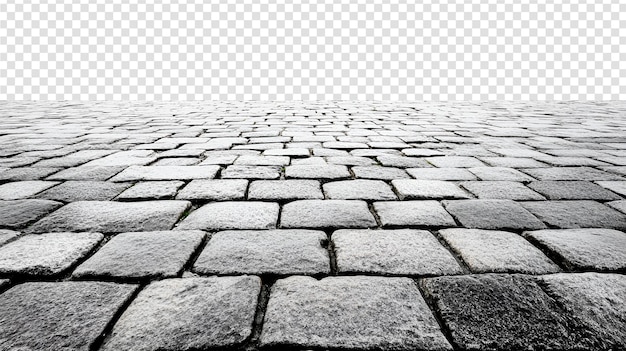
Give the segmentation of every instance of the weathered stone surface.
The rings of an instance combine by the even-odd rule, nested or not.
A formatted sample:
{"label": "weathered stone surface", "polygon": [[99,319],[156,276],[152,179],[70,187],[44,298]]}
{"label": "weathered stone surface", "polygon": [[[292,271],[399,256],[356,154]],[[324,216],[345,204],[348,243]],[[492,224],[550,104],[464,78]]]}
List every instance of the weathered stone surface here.
{"label": "weathered stone surface", "polygon": [[591,349],[587,341],[589,334],[581,330],[579,325],[572,325],[572,320],[565,315],[557,303],[547,295],[529,276],[487,274],[481,275],[429,278],[421,282],[426,296],[434,301],[445,326],[449,329],[453,341],[462,350],[546,350]]}
{"label": "weathered stone surface", "polygon": [[214,347],[226,347],[242,344],[251,334],[256,305],[262,282],[256,277],[243,276],[241,277],[224,277],[169,279],[152,283],[141,292],[124,313],[114,327],[101,350],[133,350],[137,351],[150,350],[196,350]]}
{"label": "weathered stone surface", "polygon": [[0,168],[0,180],[15,181],[38,180],[42,179],[46,177],[59,171],[61,168],[45,168],[25,167],[23,168],[17,168],[9,169],[2,171]]}
{"label": "weathered stone surface", "polygon": [[38,198],[67,202],[82,201],[100,201],[109,200],[113,198],[130,186],[130,184],[105,182],[103,181],[67,181],[35,196]]}
{"label": "weathered stone surface", "polygon": [[0,229],[0,246],[17,237],[20,235],[20,232],[9,230]]}
{"label": "weathered stone surface", "polygon": [[324,191],[329,199],[364,200],[396,200],[397,197],[389,185],[382,181],[378,180],[348,180],[344,181],[338,181],[326,183],[323,185]]}
{"label": "weathered stone surface", "polygon": [[556,167],[552,168],[530,168],[522,170],[526,173],[540,180],[585,180],[589,181],[610,180],[624,180],[624,178],[620,176],[588,167]]}
{"label": "weathered stone surface", "polygon": [[562,228],[603,228],[626,229],[626,215],[594,201],[580,200],[582,201],[555,201],[527,202],[521,203],[524,208],[531,212],[540,219],[553,227]]}
{"label": "weathered stone surface", "polygon": [[132,232],[119,234],[115,236],[86,261],[79,266],[73,273],[73,277],[104,277],[127,278],[161,278],[174,277],[181,273],[183,266],[187,263],[202,241],[205,235],[202,231],[160,231],[156,232]]}
{"label": "weathered stone surface", "polygon": [[541,229],[546,228],[544,224],[516,202],[508,200],[449,200],[443,202],[446,209],[460,221],[462,225],[468,228],[491,229]]}
{"label": "weathered stone surface", "polygon": [[543,163],[531,158],[519,157],[479,157],[480,160],[492,166],[499,167],[522,168],[531,168],[550,167]]}
{"label": "weathered stone surface", "polygon": [[242,178],[251,179],[276,179],[280,178],[281,171],[279,166],[255,166],[233,165],[229,166],[221,172],[221,178],[228,179],[238,179]]}
{"label": "weathered stone surface", "polygon": [[305,348],[335,348],[391,350],[412,350],[416,349],[443,350],[451,349],[413,281],[406,278],[365,277],[361,276],[343,277],[329,277],[318,281],[308,277],[293,276],[276,282],[272,288],[260,341],[263,347],[275,347],[287,345]]}
{"label": "weathered stone surface", "polygon": [[456,260],[438,241],[429,231],[419,230],[402,229],[400,230],[337,230],[332,235],[332,240],[335,246],[338,271],[342,273],[346,272],[369,273],[391,275],[433,275],[456,274],[463,272]]}
{"label": "weathered stone surface", "polygon": [[24,226],[40,218],[62,206],[63,204],[59,202],[47,200],[22,200],[0,201],[0,227],[19,228]]}
{"label": "weathered stone surface", "polygon": [[461,198],[463,199],[471,197],[467,193],[451,182],[436,180],[425,180],[399,179],[391,182],[398,193],[401,200],[408,199],[450,199]]}
{"label": "weathered stone surface", "polygon": [[47,178],[49,180],[82,180],[99,181],[106,180],[125,169],[125,166],[83,166],[68,168],[52,175]]}
{"label": "weathered stone surface", "polygon": [[473,273],[502,272],[539,274],[559,272],[559,267],[545,256],[542,252],[520,236],[511,232],[453,228],[440,230],[441,235],[455,252],[457,252]]}
{"label": "weathered stone surface", "polygon": [[432,167],[428,162],[420,158],[416,157],[410,157],[387,155],[383,155],[375,158],[384,166],[407,168]]}
{"label": "weathered stone surface", "polygon": [[177,199],[194,200],[211,200],[215,201],[236,200],[240,200],[244,198],[248,183],[248,180],[238,179],[216,179],[212,180],[193,180],[182,189],[176,197]]}
{"label": "weathered stone surface", "polygon": [[352,170],[356,178],[371,179],[391,180],[394,179],[411,178],[404,169],[390,167],[374,166],[354,166]]}
{"label": "weathered stone surface", "polygon": [[374,209],[380,218],[382,225],[386,227],[401,226],[456,226],[454,219],[450,215],[437,201],[427,200],[423,201],[382,202],[374,202]]}
{"label": "weathered stone surface", "polygon": [[462,182],[461,186],[475,195],[480,199],[497,199],[520,200],[545,200],[545,197],[538,193],[529,189],[521,183],[509,181],[469,181],[467,182]]}
{"label": "weathered stone surface", "polygon": [[626,181],[598,181],[597,184],[616,193],[626,197]]}
{"label": "weathered stone surface", "polygon": [[239,165],[249,165],[272,166],[287,166],[290,162],[290,158],[286,156],[267,156],[247,155],[243,155],[238,157],[234,164]]}
{"label": "weathered stone surface", "polygon": [[626,200],[621,200],[619,201],[614,201],[606,203],[609,206],[621,212],[626,214]]}
{"label": "weathered stone surface", "polygon": [[173,158],[161,158],[159,159],[155,162],[150,165],[152,166],[184,166],[197,165],[200,160],[196,158],[171,157]]}
{"label": "weathered stone surface", "polygon": [[58,184],[58,182],[42,181],[19,181],[17,182],[13,182],[7,183],[0,185],[0,200],[13,200],[24,199],[32,196]]}
{"label": "weathered stone surface", "polygon": [[373,215],[369,210],[366,202],[354,200],[299,200],[287,204],[283,206],[281,218],[281,227],[286,228],[362,228],[373,227],[377,225]]}
{"label": "weathered stone surface", "polygon": [[175,196],[179,188],[184,185],[184,181],[148,181],[144,182],[139,182],[121,193],[117,196],[116,200],[141,200],[152,199],[156,200],[161,199],[170,199]]}
{"label": "weathered stone surface", "polygon": [[417,179],[436,180],[475,180],[478,178],[466,169],[462,168],[411,168],[406,170],[412,177]]}
{"label": "weathered stone surface", "polygon": [[275,228],[278,219],[279,207],[278,203],[231,201],[233,202],[217,202],[207,204],[194,211],[176,227],[180,230],[191,230],[195,229],[206,230],[247,229],[266,229]]}
{"label": "weathered stone surface", "polygon": [[459,168],[482,167],[486,165],[477,159],[473,157],[459,156],[437,156],[435,157],[430,157],[426,158],[427,161],[437,167],[442,168]]}
{"label": "weathered stone surface", "polygon": [[288,178],[322,179],[335,179],[350,178],[351,176],[346,166],[342,165],[294,165],[285,167],[285,176]]}
{"label": "weathered stone surface", "polygon": [[305,180],[289,179],[287,180],[263,180],[253,181],[250,185],[248,193],[248,199],[255,200],[284,200],[307,199],[323,199],[324,196],[321,190],[320,182],[316,180]]}
{"label": "weathered stone surface", "polygon": [[108,167],[115,166],[121,166],[144,165],[148,164],[156,160],[155,153],[151,150],[132,150],[128,151],[122,151],[82,164],[86,167],[93,166],[104,166]]}
{"label": "weathered stone surface", "polygon": [[15,286],[0,296],[0,350],[91,350],[95,342],[105,330],[107,325],[121,307],[131,296],[137,286],[100,282],[33,282]]}
{"label": "weathered stone surface", "polygon": [[166,200],[162,201],[151,201],[128,203],[105,201],[81,201],[68,204],[34,224],[28,229],[32,232],[84,231],[111,232],[144,231],[168,230],[176,223],[182,214],[191,204],[187,201],[177,201]]}
{"label": "weathered stone surface", "polygon": [[367,157],[351,156],[334,156],[330,157],[327,157],[326,160],[329,164],[336,164],[350,166],[364,166],[373,165],[377,163],[373,160]]}
{"label": "weathered stone surface", "polygon": [[615,270],[626,269],[626,234],[616,230],[596,228],[586,228],[584,229],[561,229],[533,231],[523,233],[526,237],[530,238],[558,255],[569,269],[576,270],[583,270],[587,269],[598,270]]}
{"label": "weathered stone surface", "polygon": [[323,231],[303,230],[264,230],[262,231],[225,231],[214,234],[196,261],[193,270],[203,274],[275,274],[281,275],[330,273],[330,266],[328,252],[322,246],[322,242],[328,240],[326,235]]}
{"label": "weathered stone surface", "polygon": [[479,178],[484,181],[515,181],[522,182],[531,181],[535,179],[517,170],[512,168],[500,167],[476,167],[467,169],[474,174]]}
{"label": "weathered stone surface", "polygon": [[0,273],[6,274],[37,275],[45,276],[58,274],[66,270],[86,255],[103,239],[103,235],[98,233],[49,233],[38,235],[26,235],[0,248]]}
{"label": "weathered stone surface", "polygon": [[109,180],[115,182],[145,180],[179,180],[202,179],[213,179],[221,167],[218,166],[131,166]]}
{"label": "weathered stone surface", "polygon": [[551,200],[621,200],[620,196],[598,185],[588,181],[537,181],[529,184],[528,187],[544,195]]}

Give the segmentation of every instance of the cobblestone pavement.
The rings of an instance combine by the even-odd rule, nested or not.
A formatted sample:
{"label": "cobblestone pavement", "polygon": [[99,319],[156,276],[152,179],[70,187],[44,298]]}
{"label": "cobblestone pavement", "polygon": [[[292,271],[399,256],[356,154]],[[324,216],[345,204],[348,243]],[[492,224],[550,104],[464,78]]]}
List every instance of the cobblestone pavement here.
{"label": "cobblestone pavement", "polygon": [[0,350],[277,350],[626,350],[626,102],[504,103],[232,102],[142,103],[2,102],[0,108]]}

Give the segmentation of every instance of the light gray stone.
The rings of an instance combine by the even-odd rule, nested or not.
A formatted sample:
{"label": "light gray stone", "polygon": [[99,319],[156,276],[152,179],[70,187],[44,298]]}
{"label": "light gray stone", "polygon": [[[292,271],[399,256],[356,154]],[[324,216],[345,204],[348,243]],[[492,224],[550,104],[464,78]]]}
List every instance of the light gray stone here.
{"label": "light gray stone", "polygon": [[393,350],[413,350],[417,349],[440,350],[451,350],[452,348],[441,332],[437,323],[420,294],[414,282],[407,278],[366,277],[361,276],[341,277],[329,277],[318,281],[310,277],[293,276],[276,282],[272,288],[260,341],[262,347],[296,346],[302,348],[325,348]]}
{"label": "light gray stone", "polygon": [[284,275],[301,274],[310,275],[330,272],[330,265],[328,253],[322,246],[322,242],[328,240],[326,235],[323,231],[301,230],[264,230],[260,231],[225,231],[214,234],[195,263],[193,270],[198,273],[207,274],[273,274]]}
{"label": "light gray stone", "polygon": [[62,203],[54,201],[32,199],[34,200],[20,200],[0,201],[0,226],[14,229],[22,227],[42,217],[63,205]]}
{"label": "light gray stone", "polygon": [[446,200],[443,203],[447,211],[456,217],[462,225],[468,228],[489,229],[511,229],[515,230],[524,229],[544,229],[545,225],[519,204],[513,201],[507,200]]}
{"label": "light gray stone", "polygon": [[528,174],[539,180],[585,180],[590,181],[613,180],[624,180],[624,178],[620,176],[588,167],[554,167],[552,168],[532,168],[524,169],[524,173]]}
{"label": "light gray stone", "polygon": [[331,157],[327,157],[326,159],[329,164],[336,164],[350,166],[362,166],[373,165],[377,163],[371,159],[366,157],[350,156],[333,156]]}
{"label": "light gray stone", "polygon": [[196,158],[171,157],[173,158],[161,158],[159,159],[155,162],[150,165],[152,166],[184,166],[197,165],[200,160]]}
{"label": "light gray stone", "polygon": [[251,334],[258,296],[260,292],[261,282],[258,277],[241,276],[239,277],[222,277],[171,279],[155,282],[146,287],[137,297],[120,318],[114,327],[109,337],[101,349],[105,351],[130,350],[138,351],[159,350],[197,350],[215,347],[230,347],[242,344]]}
{"label": "light gray stone", "polygon": [[285,167],[285,176],[288,178],[322,179],[335,179],[350,178],[351,176],[346,166],[342,165],[294,165]]}
{"label": "light gray stone", "polygon": [[517,157],[479,157],[480,160],[492,166],[497,167],[522,168],[533,168],[550,167],[543,163],[538,161],[531,158]]}
{"label": "light gray stone", "polygon": [[345,181],[338,181],[326,183],[323,185],[324,191],[329,199],[364,200],[396,200],[397,197],[388,184],[380,180],[347,180]]}
{"label": "light gray stone", "polygon": [[0,180],[15,181],[38,180],[45,178],[45,177],[60,171],[60,168],[45,168],[25,167],[23,168],[17,168],[9,169],[2,171],[0,169]]}
{"label": "light gray stone", "polygon": [[130,186],[130,184],[106,182],[102,181],[67,181],[35,196],[38,198],[67,202],[82,201],[103,201],[112,199]]}
{"label": "light gray stone", "polygon": [[324,196],[321,190],[320,182],[316,180],[306,180],[289,179],[285,180],[259,180],[251,182],[248,194],[248,199],[255,200],[285,200],[308,199],[323,199]]}
{"label": "light gray stone", "polygon": [[621,200],[619,201],[614,201],[606,203],[609,206],[621,212],[626,214],[626,200]]}
{"label": "light gray stone", "polygon": [[473,157],[461,156],[437,156],[425,158],[428,162],[439,168],[459,168],[482,167],[486,165],[477,159]]}
{"label": "light gray stone", "polygon": [[404,169],[390,167],[376,166],[354,166],[352,170],[356,178],[373,179],[390,180],[395,179],[410,178],[410,176],[406,173]]}
{"label": "light gray stone", "polygon": [[233,201],[231,202],[216,202],[207,204],[194,211],[176,227],[180,230],[195,230],[193,229],[208,230],[243,229],[266,229],[275,228],[278,219],[279,207],[278,203]]}
{"label": "light gray stone", "polygon": [[553,201],[531,202],[523,202],[522,206],[546,223],[557,228],[601,228],[626,229],[626,215],[594,201],[582,200],[580,201]]}
{"label": "light gray stone", "polygon": [[19,236],[20,232],[10,230],[0,229],[0,246]]}
{"label": "light gray stone", "polygon": [[211,179],[215,177],[220,168],[219,166],[131,166],[109,180],[115,182],[145,180],[179,180],[202,179]]}
{"label": "light gray stone", "polygon": [[454,219],[450,215],[441,205],[439,202],[432,200],[425,200],[423,201],[380,202],[374,202],[374,208],[380,219],[382,225],[386,227],[401,226],[436,226],[456,226]]}
{"label": "light gray stone", "polygon": [[48,177],[47,180],[80,180],[101,181],[106,180],[125,169],[125,166],[86,166],[82,166],[67,168]]}
{"label": "light gray stone", "polygon": [[398,193],[401,200],[408,199],[442,199],[469,198],[469,195],[452,182],[436,180],[425,180],[403,179],[398,179],[391,182]]}
{"label": "light gray stone", "polygon": [[369,210],[366,202],[354,200],[299,200],[287,204],[283,206],[281,218],[281,227],[286,228],[362,228],[373,227],[377,225],[374,217]]}
{"label": "light gray stone", "polygon": [[525,182],[534,180],[535,179],[517,170],[512,168],[500,167],[475,167],[467,169],[474,174],[479,178],[484,181],[510,181]]}
{"label": "light gray stone", "polygon": [[184,185],[184,181],[147,181],[143,182],[139,182],[121,193],[117,196],[116,200],[141,200],[152,199],[156,200],[163,199],[170,199],[175,196],[179,188]]}
{"label": "light gray stone", "polygon": [[144,165],[154,162],[156,159],[154,151],[150,150],[131,150],[129,151],[122,151],[94,160],[90,161],[82,165],[83,167],[98,166],[104,166],[108,167],[121,166]]}
{"label": "light gray stone", "polygon": [[211,200],[215,201],[236,200],[240,200],[244,198],[248,183],[248,180],[238,179],[215,179],[211,180],[193,180],[180,191],[176,197],[177,199],[194,200]]}
{"label": "light gray stone", "polygon": [[281,175],[281,171],[280,167],[276,166],[256,166],[236,165],[232,165],[221,171],[221,178],[228,179],[278,179]]}
{"label": "light gray stone", "polygon": [[435,275],[458,274],[463,272],[456,260],[438,241],[429,231],[419,230],[402,229],[400,230],[337,230],[332,235],[332,240],[335,246],[337,265],[339,273],[350,272],[392,275]]}
{"label": "light gray stone", "polygon": [[94,231],[107,233],[116,232],[168,230],[176,223],[184,211],[188,209],[191,204],[187,201],[177,201],[165,200],[163,201],[150,201],[126,203],[107,201],[84,201],[74,202],[67,205],[42,219],[30,227],[28,231],[35,232],[82,231]]}
{"label": "light gray stone", "polygon": [[428,162],[421,158],[415,157],[409,157],[389,155],[376,156],[376,159],[384,166],[408,168],[433,167]]}
{"label": "light gray stone", "polygon": [[234,165],[248,165],[271,166],[285,166],[290,164],[290,158],[286,156],[269,156],[247,155],[243,155],[238,157],[236,161],[234,161]]}
{"label": "light gray stone", "polygon": [[32,196],[58,184],[58,182],[44,181],[19,181],[17,182],[13,182],[7,183],[0,185],[0,200],[13,200],[24,199]]}
{"label": "light gray stone", "polygon": [[462,182],[461,186],[475,195],[480,199],[497,199],[520,200],[545,200],[545,197],[538,193],[529,189],[521,183],[509,181],[469,181],[467,182]]}
{"label": "light gray stone", "polygon": [[529,184],[528,187],[544,195],[551,200],[621,200],[620,196],[598,185],[588,181],[537,181]]}
{"label": "light gray stone", "polygon": [[597,184],[603,187],[623,196],[626,196],[626,181],[598,181]]}
{"label": "light gray stone", "polygon": [[437,180],[475,180],[478,178],[466,169],[462,168],[411,168],[406,170],[412,177],[416,179]]}

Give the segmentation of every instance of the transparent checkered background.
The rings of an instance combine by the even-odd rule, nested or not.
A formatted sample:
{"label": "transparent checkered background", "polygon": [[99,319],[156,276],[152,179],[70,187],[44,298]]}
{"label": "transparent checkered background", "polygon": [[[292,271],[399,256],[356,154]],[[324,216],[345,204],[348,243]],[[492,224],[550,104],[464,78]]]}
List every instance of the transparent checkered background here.
{"label": "transparent checkered background", "polygon": [[118,0],[71,0],[60,1],[0,0],[0,100],[137,100],[471,100],[518,99],[523,100],[626,99],[626,1],[617,0],[555,1],[486,0],[426,1],[422,4],[391,0],[332,0],[283,2],[246,0],[188,1],[183,4]]}

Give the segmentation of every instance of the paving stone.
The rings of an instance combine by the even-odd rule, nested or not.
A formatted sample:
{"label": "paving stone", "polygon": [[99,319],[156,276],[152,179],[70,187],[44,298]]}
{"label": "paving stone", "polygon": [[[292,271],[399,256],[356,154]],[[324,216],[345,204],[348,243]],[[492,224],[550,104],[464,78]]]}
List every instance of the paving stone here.
{"label": "paving stone", "polygon": [[150,150],[133,150],[129,151],[120,151],[110,155],[87,162],[82,166],[108,166],[106,167],[115,166],[121,166],[144,165],[154,162],[156,159],[154,151]]}
{"label": "paving stone", "polygon": [[382,225],[386,227],[395,226],[456,226],[454,219],[450,215],[437,201],[429,200],[423,201],[382,202],[374,202],[374,208],[380,219]]}
{"label": "paving stone", "polygon": [[277,203],[233,201],[231,202],[217,202],[207,204],[194,211],[181,222],[176,228],[180,230],[195,230],[193,229],[208,230],[241,229],[266,229],[275,228],[278,219],[279,207]]}
{"label": "paving stone", "polygon": [[626,269],[626,234],[617,230],[594,228],[587,228],[583,229],[562,229],[544,230],[525,232],[524,235],[556,254],[569,269],[574,270],[593,270],[597,271],[606,270],[615,270]]}
{"label": "paving stone", "polygon": [[0,229],[0,246],[19,236],[20,232],[9,230],[4,229]]}
{"label": "paving stone", "polygon": [[373,227],[377,225],[374,217],[369,210],[366,202],[354,200],[298,200],[284,205],[282,210],[281,219],[281,227],[286,228],[362,228]]}
{"label": "paving stone", "polygon": [[461,186],[475,195],[480,199],[497,199],[520,200],[545,200],[545,197],[538,193],[517,182],[507,181],[470,181],[466,182],[462,182]]}
{"label": "paving stone", "polygon": [[335,156],[333,157],[327,157],[326,159],[329,164],[335,164],[353,166],[363,166],[374,165],[377,163],[371,159],[366,157],[350,156]]}
{"label": "paving stone", "polygon": [[124,313],[114,327],[101,350],[196,350],[214,347],[228,347],[241,344],[251,335],[257,300],[262,283],[258,277],[240,276],[242,277],[224,277],[169,279],[152,283],[141,292]]}
{"label": "paving stone", "polygon": [[293,143],[287,145],[288,148],[284,149],[273,149],[265,150],[263,153],[264,156],[279,156],[300,157],[306,157],[310,156],[310,152],[308,148],[289,148],[289,146],[295,144]]}
{"label": "paving stone", "polygon": [[544,195],[551,200],[618,200],[622,198],[620,196],[598,185],[588,181],[537,181],[528,184],[528,187]]}
{"label": "paving stone", "polygon": [[235,160],[240,156],[236,155],[207,155],[207,158],[202,161],[202,162],[198,164],[202,166],[207,165],[229,165],[233,164]]}
{"label": "paving stone", "polygon": [[117,196],[116,200],[147,200],[152,199],[156,200],[161,199],[170,199],[174,197],[179,189],[184,185],[184,181],[147,181],[143,182],[139,182],[121,193]]}
{"label": "paving stone", "polygon": [[215,201],[234,200],[240,200],[244,198],[248,183],[248,180],[238,179],[219,179],[215,180],[193,180],[180,191],[176,197],[177,199],[196,200],[211,200]]}
{"label": "paving stone", "polygon": [[444,153],[438,150],[431,149],[425,148],[412,148],[408,149],[403,149],[401,152],[407,156],[415,156],[420,157],[437,156],[444,155]]}
{"label": "paving stone", "polygon": [[397,197],[389,185],[382,181],[378,180],[348,180],[344,181],[338,181],[326,183],[323,186],[326,196],[330,199],[363,200],[396,200]]}
{"label": "paving stone", "polygon": [[214,234],[194,264],[193,270],[198,273],[205,274],[273,274],[282,275],[303,274],[308,275],[330,273],[330,265],[328,253],[321,243],[327,240],[326,234],[322,231],[302,230],[263,230],[261,231],[225,231]]}
{"label": "paving stone", "polygon": [[94,231],[107,233],[115,232],[168,230],[176,223],[182,214],[191,204],[187,201],[179,201],[163,200],[159,201],[129,202],[124,203],[107,201],[82,201],[70,203],[39,221],[30,227],[28,231],[37,232],[80,231]]}
{"label": "paving stone", "polygon": [[87,351],[93,349],[98,339],[117,312],[133,294],[137,286],[104,282],[34,282],[21,284],[13,287],[0,296],[0,350],[82,350]]}
{"label": "paving stone", "polygon": [[550,350],[591,349],[589,343],[589,335],[564,314],[557,303],[552,299],[528,276],[487,274],[479,275],[430,278],[421,281],[427,298],[433,299],[445,326],[449,329],[452,340],[461,350]]}
{"label": "paving stone", "polygon": [[479,157],[480,160],[492,166],[497,167],[522,168],[533,168],[550,167],[546,164],[531,158],[515,157]]}
{"label": "paving stone", "polygon": [[285,177],[290,178],[322,179],[335,179],[350,178],[351,175],[346,166],[342,165],[294,165],[285,167]]}
{"label": "paving stone", "polygon": [[476,167],[474,168],[469,168],[469,171],[475,174],[479,178],[484,181],[512,181],[525,182],[534,180],[535,179],[517,170],[512,168],[500,167]]}
{"label": "paving stone", "polygon": [[427,161],[436,167],[445,168],[457,168],[482,167],[486,165],[477,159],[473,157],[459,156],[436,156],[426,158]]}
{"label": "paving stone", "polygon": [[50,233],[38,235],[26,235],[0,248],[0,273],[5,274],[36,275],[44,276],[60,274],[86,255],[103,239],[103,235],[98,233]]}
{"label": "paving stone", "polygon": [[344,150],[331,149],[321,148],[313,148],[312,152],[314,156],[325,157],[347,157],[351,155],[350,153]]}
{"label": "paving stone", "polygon": [[0,200],[15,200],[27,198],[32,196],[58,184],[58,182],[44,181],[19,181],[17,182],[13,182],[7,183],[0,185]]}
{"label": "paving stone", "polygon": [[247,155],[243,155],[238,157],[234,164],[241,165],[249,165],[272,166],[287,166],[290,162],[290,158],[286,156],[265,156]]}
{"label": "paving stone", "polygon": [[7,169],[3,171],[0,171],[0,180],[15,181],[35,180],[39,180],[44,178],[61,170],[58,168],[43,168],[27,167],[25,168],[19,168]]}
{"label": "paving stone", "polygon": [[598,181],[597,184],[616,193],[626,197],[626,181]]}
{"label": "paving stone", "polygon": [[417,179],[434,180],[475,180],[478,178],[466,169],[462,168],[411,168],[406,170],[412,177]]}
{"label": "paving stone", "polygon": [[290,164],[295,166],[298,165],[327,165],[327,164],[326,160],[322,157],[307,157],[309,158],[296,159],[292,159]]}
{"label": "paving stone", "polygon": [[405,168],[433,167],[428,162],[421,158],[415,157],[410,157],[387,155],[382,155],[375,158],[384,166]]}
{"label": "paving stone", "polygon": [[406,178],[411,178],[403,169],[390,167],[374,166],[356,166],[351,168],[356,178],[375,179],[388,180]]}
{"label": "paving stone", "polygon": [[530,168],[522,170],[538,180],[585,180],[589,181],[612,180],[624,180],[624,178],[620,176],[588,167],[555,167],[551,168]]}
{"label": "paving stone", "polygon": [[619,201],[614,201],[606,203],[609,206],[621,212],[626,214],[626,200],[621,200]]}
{"label": "paving stone", "polygon": [[49,180],[83,180],[100,181],[109,179],[126,168],[123,166],[80,166],[76,167],[68,168],[52,175],[47,178]]}
{"label": "paving stone", "polygon": [[245,166],[233,165],[229,166],[221,172],[221,178],[230,179],[237,179],[241,178],[248,179],[276,179],[280,178],[281,172],[280,167],[274,166]]}
{"label": "paving stone", "polygon": [[130,184],[116,183],[100,181],[67,181],[35,196],[39,198],[66,202],[83,201],[99,201],[110,200],[130,186]]}
{"label": "paving stone", "polygon": [[560,271],[559,267],[545,256],[542,252],[520,236],[511,232],[470,229],[452,228],[439,231],[441,235],[455,252],[459,254],[473,273],[502,272],[538,274],[552,273]]}
{"label": "paving stone", "polygon": [[205,235],[202,231],[158,231],[156,232],[132,232],[119,234],[115,236],[86,261],[79,266],[73,273],[73,277],[98,277],[131,278],[139,279],[144,278],[164,278],[175,277],[181,273],[185,265],[201,243]]}
{"label": "paving stone", "polygon": [[463,272],[456,260],[447,250],[443,248],[436,238],[429,231],[419,230],[402,229],[398,230],[338,230],[331,235],[335,248],[338,271],[342,273],[346,272],[353,273],[368,273],[390,275],[435,275],[458,274]]}
{"label": "paving stone", "polygon": [[356,149],[366,149],[370,146],[364,143],[352,142],[331,141],[333,142],[328,141],[330,142],[324,142],[323,145],[324,148],[337,149],[349,149],[347,150]]}
{"label": "paving stone", "polygon": [[626,229],[626,215],[616,211],[597,202],[585,200],[579,201],[556,201],[526,202],[522,203],[522,206],[549,225],[556,228],[601,228]]}
{"label": "paving stone", "polygon": [[173,158],[161,158],[159,159],[155,162],[150,165],[152,166],[184,166],[197,165],[200,160],[196,158],[171,157]]}
{"label": "paving stone", "polygon": [[0,227],[5,227],[14,229],[22,227],[39,219],[49,213],[62,206],[62,203],[54,201],[33,199],[34,200],[20,200],[0,201]]}
{"label": "paving stone", "polygon": [[307,199],[323,199],[324,196],[321,190],[320,182],[316,180],[290,180],[263,180],[253,181],[250,185],[248,193],[248,199],[255,200],[284,200]]}
{"label": "paving stone", "polygon": [[398,193],[401,200],[408,199],[440,199],[469,198],[470,195],[451,182],[435,180],[423,180],[401,179],[399,180],[394,180],[391,182]]}
{"label": "paving stone", "polygon": [[447,211],[448,211],[457,218],[462,225],[468,228],[489,229],[511,229],[515,230],[526,229],[541,229],[546,228],[544,224],[526,209],[516,202],[508,200],[447,200],[443,203]]}
{"label": "paving stone", "polygon": [[179,180],[202,179],[210,179],[214,178],[219,170],[219,166],[131,166],[109,180],[115,182],[129,181],[146,180]]}

